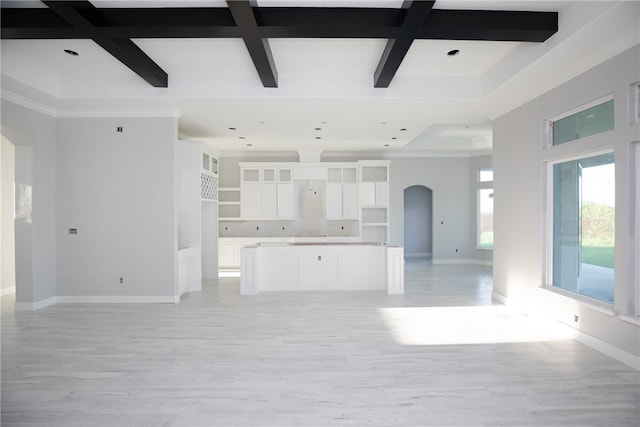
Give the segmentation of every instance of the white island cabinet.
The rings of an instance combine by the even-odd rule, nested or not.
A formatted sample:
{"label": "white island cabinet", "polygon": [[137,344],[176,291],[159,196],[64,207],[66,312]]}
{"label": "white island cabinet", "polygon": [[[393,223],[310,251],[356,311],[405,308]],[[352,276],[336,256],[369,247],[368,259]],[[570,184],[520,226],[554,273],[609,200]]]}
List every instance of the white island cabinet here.
{"label": "white island cabinet", "polygon": [[267,291],[337,291],[378,290],[393,294],[404,294],[403,248],[378,244],[354,243],[293,243],[289,244],[260,244],[243,247],[241,251],[241,295],[251,295]]}

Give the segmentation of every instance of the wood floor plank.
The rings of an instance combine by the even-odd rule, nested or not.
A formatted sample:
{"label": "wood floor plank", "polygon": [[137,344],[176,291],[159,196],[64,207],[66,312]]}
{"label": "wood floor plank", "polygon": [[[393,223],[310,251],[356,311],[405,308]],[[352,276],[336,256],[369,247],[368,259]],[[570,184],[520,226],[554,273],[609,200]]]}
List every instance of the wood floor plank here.
{"label": "wood floor plank", "polygon": [[[205,283],[203,292],[187,295],[180,304],[58,304],[33,313],[13,311],[13,296],[2,296],[2,426],[166,426],[541,426],[640,426],[640,384],[638,372],[573,340],[554,334],[547,337],[532,320],[518,317],[491,302],[492,279],[490,266],[431,265],[411,260],[406,264],[405,295],[390,295],[383,292],[278,292],[240,297],[238,278],[226,278]],[[460,341],[438,345],[443,331]]]}

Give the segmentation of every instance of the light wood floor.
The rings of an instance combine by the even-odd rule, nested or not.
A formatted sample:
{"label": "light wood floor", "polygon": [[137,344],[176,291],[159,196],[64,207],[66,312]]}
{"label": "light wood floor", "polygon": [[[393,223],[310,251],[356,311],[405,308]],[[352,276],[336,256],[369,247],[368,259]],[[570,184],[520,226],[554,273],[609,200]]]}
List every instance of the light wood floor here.
{"label": "light wood floor", "polygon": [[631,426],[640,426],[638,372],[583,345],[490,303],[492,280],[490,267],[431,265],[410,260],[406,266],[406,295],[392,296],[377,292],[325,293],[274,293],[240,298],[238,278],[227,278],[206,284],[205,291],[186,296],[180,304],[60,304],[35,312],[14,312],[12,296],[2,297],[2,426],[128,427],[145,426]]}

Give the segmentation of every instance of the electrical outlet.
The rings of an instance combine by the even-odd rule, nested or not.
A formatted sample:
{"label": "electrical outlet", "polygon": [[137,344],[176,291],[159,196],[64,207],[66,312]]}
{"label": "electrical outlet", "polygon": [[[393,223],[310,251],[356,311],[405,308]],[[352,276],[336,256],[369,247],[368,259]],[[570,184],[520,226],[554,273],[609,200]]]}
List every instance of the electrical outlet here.
{"label": "electrical outlet", "polygon": [[119,281],[122,285],[124,283],[124,279],[121,277],[119,280]]}
{"label": "electrical outlet", "polygon": [[575,322],[577,323],[579,319],[579,317],[576,313],[576,315],[574,315],[574,322]]}

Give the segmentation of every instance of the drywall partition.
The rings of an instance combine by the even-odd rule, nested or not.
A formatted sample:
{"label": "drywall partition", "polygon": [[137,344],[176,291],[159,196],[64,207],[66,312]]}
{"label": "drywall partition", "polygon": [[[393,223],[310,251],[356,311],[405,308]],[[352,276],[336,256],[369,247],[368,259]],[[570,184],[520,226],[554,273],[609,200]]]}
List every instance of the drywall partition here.
{"label": "drywall partition", "polygon": [[76,118],[58,118],[56,159],[57,167],[56,221],[57,227],[58,302],[174,302],[178,301],[177,278],[178,229],[177,174],[177,118],[168,117]]}
{"label": "drywall partition", "polygon": [[421,185],[432,189],[433,219],[433,262],[467,262],[473,260],[473,255],[470,243],[468,214],[470,216],[469,191],[469,160],[465,158],[392,158],[390,166],[390,239],[392,243],[404,245],[404,189],[416,185]]}
{"label": "drywall partition", "polygon": [[1,152],[0,157],[1,161],[0,172],[1,180],[0,223],[0,239],[1,243],[0,254],[0,295],[15,293],[15,237],[14,214],[14,199],[15,155],[15,149],[12,143],[0,134],[1,144]]}
{"label": "drywall partition", "polygon": [[[216,201],[201,200],[201,232],[202,252],[201,256],[202,260],[202,279],[207,280],[217,280],[218,275],[218,201],[219,195],[216,195]],[[207,144],[201,143],[201,149],[202,153],[208,155],[210,159],[215,159],[215,166],[210,169],[217,174],[219,184],[219,152]],[[200,184],[197,188],[200,189]]]}
{"label": "drywall partition", "polygon": [[[182,254],[183,262],[179,263],[179,276],[186,279],[181,281],[180,295],[186,292],[202,290],[202,256],[201,225],[202,219],[201,194],[202,143],[198,141],[178,141],[177,151],[178,163],[179,214],[178,219],[178,247]],[[186,269],[190,271],[181,271]]]}
{"label": "drywall partition", "polygon": [[54,118],[42,112],[28,108],[3,98],[1,107],[2,135],[9,139],[15,146],[16,226],[15,230],[16,252],[16,309],[37,309],[55,303],[56,290],[55,205],[56,190],[55,183],[55,135],[56,123]]}
{"label": "drywall partition", "polygon": [[[640,354],[640,329],[638,319],[629,304],[632,294],[634,268],[629,252],[633,242],[630,230],[632,206],[638,196],[638,191],[632,192],[632,170],[630,161],[633,142],[638,140],[639,131],[637,123],[630,123],[629,106],[630,85],[637,82],[640,76],[640,46],[636,46],[591,69],[528,103],[496,119],[493,124],[495,211],[494,258],[494,291],[497,298],[530,311],[542,311],[575,328],[579,337],[614,356],[637,368]],[[613,306],[602,306],[556,292],[551,288],[541,288],[545,281],[545,161],[549,159],[551,150],[545,149],[543,131],[546,120],[607,95],[612,95],[615,103],[615,130],[562,145],[552,152],[572,156],[577,149],[594,153],[614,149],[616,161],[616,195],[615,300]]]}

